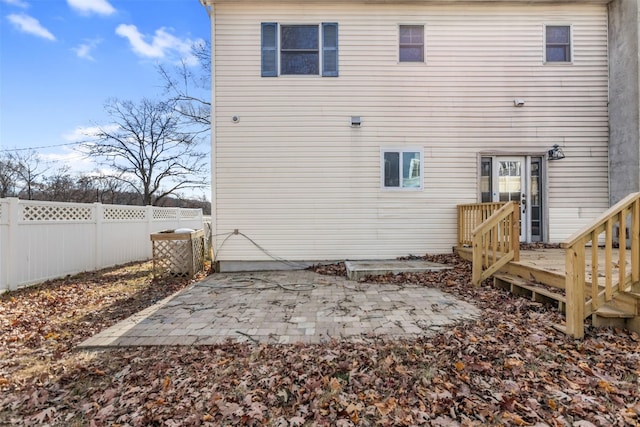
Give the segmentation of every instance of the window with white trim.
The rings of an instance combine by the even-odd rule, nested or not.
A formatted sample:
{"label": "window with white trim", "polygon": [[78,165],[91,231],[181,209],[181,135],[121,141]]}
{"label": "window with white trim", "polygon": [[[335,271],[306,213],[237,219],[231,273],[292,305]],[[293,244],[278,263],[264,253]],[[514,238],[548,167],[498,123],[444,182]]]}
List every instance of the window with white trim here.
{"label": "window with white trim", "polygon": [[399,62],[424,62],[424,25],[399,25]]}
{"label": "window with white trim", "polygon": [[423,183],[423,153],[421,149],[381,149],[381,186],[385,189],[409,189],[418,190],[422,189]]}
{"label": "window with white trim", "polygon": [[545,25],[545,63],[568,63],[572,61],[571,32],[571,25]]}
{"label": "window with white trim", "polygon": [[261,23],[261,76],[266,77],[276,77],[280,75],[320,75],[324,77],[338,77],[338,23],[308,24],[293,24]]}

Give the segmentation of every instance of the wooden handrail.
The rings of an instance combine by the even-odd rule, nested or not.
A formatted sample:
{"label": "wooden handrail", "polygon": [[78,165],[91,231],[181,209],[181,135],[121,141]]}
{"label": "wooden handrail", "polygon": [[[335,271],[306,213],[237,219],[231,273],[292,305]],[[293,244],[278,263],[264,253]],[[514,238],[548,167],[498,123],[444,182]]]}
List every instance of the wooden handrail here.
{"label": "wooden handrail", "polygon": [[562,248],[566,248],[576,243],[594,230],[600,227],[607,222],[608,219],[618,213],[628,205],[630,204],[640,196],[640,193],[631,193],[617,203],[591,222],[576,232],[566,239],[560,244]]}
{"label": "wooden handrail", "polygon": [[475,228],[488,218],[495,212],[506,204],[506,202],[490,202],[488,203],[462,204],[457,206],[458,233],[457,246],[459,247],[469,247],[473,245],[472,237],[472,233]]}
{"label": "wooden handrail", "polygon": [[[566,293],[566,313],[567,333],[576,338],[582,338],[584,334],[584,319],[614,297],[616,293],[627,290],[640,280],[640,193],[632,193],[619,202],[589,224],[561,243],[561,247],[565,249],[566,277],[565,287]],[[589,301],[586,300],[586,253],[591,250],[591,281]],[[600,285],[599,256],[599,245],[602,238],[604,242],[604,283]],[[616,225],[618,230],[619,251],[617,260],[613,260],[614,230]],[[631,242],[631,270],[627,271],[627,234]],[[613,282],[613,264],[619,267],[618,282]],[[631,216],[631,223],[627,223],[627,216]]]}
{"label": "wooden handrail", "polygon": [[519,261],[519,204],[515,202],[508,202],[494,212],[486,219],[472,230],[472,282],[475,286],[479,286],[481,282],[493,274],[510,261]]}

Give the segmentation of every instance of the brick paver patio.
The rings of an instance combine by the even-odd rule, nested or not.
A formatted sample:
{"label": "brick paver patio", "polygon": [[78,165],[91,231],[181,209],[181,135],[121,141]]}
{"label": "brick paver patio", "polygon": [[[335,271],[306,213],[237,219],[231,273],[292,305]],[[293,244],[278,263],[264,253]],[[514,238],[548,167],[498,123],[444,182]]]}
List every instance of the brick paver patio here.
{"label": "brick paver patio", "polygon": [[374,284],[349,281],[341,277],[325,276],[309,271],[233,273],[216,274],[196,283],[85,341],[80,347],[136,346],[141,345],[204,345],[221,343],[227,340],[272,343],[317,343],[333,339],[354,339],[373,336],[382,336],[390,338],[406,338],[432,334],[446,325],[479,316],[480,311],[472,305],[436,289],[409,285]]}

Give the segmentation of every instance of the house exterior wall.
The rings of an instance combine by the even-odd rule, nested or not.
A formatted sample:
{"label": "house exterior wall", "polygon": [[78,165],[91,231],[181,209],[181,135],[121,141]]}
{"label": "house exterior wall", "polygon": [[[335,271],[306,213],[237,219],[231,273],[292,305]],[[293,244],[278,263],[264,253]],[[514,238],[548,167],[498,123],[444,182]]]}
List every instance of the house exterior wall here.
{"label": "house exterior wall", "polygon": [[610,193],[612,205],[616,203],[630,193],[640,191],[640,80],[639,59],[638,55],[640,18],[638,4],[638,0],[614,0],[609,7],[610,90],[610,178],[611,186]]}
{"label": "house exterior wall", "polygon": [[[256,2],[221,2],[214,7],[215,122],[213,180],[217,208],[214,213],[214,235],[238,230],[278,257],[294,260],[378,259],[414,254],[449,252],[456,239],[456,204],[478,202],[479,153],[544,153],[555,144],[562,146],[567,158],[546,164],[549,241],[560,241],[608,207],[608,119],[607,6],[600,4],[404,4],[341,2],[286,3]],[[295,24],[339,23],[339,78],[312,76],[261,77],[260,34],[262,21]],[[425,155],[422,191],[390,191],[381,189],[381,148],[420,148]],[[543,24],[571,24],[573,35],[573,65],[543,65]],[[398,24],[425,24],[425,63],[398,63]],[[269,256],[241,236],[217,237],[217,260],[268,260]],[[350,116],[362,116],[361,128],[350,127]],[[525,107],[514,108],[514,98],[525,99]]]}

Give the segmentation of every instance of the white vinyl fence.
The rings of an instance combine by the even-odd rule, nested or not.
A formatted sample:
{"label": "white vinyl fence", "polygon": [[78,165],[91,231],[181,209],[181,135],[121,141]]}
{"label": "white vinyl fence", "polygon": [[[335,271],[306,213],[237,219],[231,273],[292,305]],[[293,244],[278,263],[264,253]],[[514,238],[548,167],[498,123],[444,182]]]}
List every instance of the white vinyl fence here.
{"label": "white vinyl fence", "polygon": [[181,228],[204,229],[202,209],[165,208],[148,206],[104,205],[100,203],[86,204],[28,201],[15,198],[0,199],[0,293],[47,280],[81,272],[95,270],[129,262],[151,259],[152,253],[151,234],[163,230]]}

